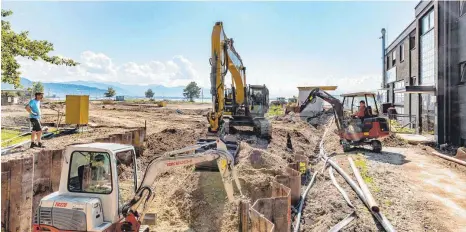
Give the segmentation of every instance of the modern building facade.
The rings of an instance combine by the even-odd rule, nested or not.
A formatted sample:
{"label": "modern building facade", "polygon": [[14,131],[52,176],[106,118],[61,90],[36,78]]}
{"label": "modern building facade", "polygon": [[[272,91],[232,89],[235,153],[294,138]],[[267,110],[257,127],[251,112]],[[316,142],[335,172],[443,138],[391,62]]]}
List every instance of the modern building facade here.
{"label": "modern building facade", "polygon": [[387,48],[385,44],[385,29],[382,30],[383,62],[383,72],[382,87],[379,91],[382,101],[393,104],[398,113],[406,116],[406,123],[412,122],[411,127],[418,133],[422,134],[426,133],[434,134],[438,144],[444,144],[465,145],[466,141],[466,0],[458,1],[420,1],[414,9],[415,19]]}

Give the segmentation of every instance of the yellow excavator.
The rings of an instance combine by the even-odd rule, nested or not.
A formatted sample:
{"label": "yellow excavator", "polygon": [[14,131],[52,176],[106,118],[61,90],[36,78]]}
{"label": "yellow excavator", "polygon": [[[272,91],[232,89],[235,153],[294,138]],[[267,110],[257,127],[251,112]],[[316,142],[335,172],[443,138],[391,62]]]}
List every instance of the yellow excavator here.
{"label": "yellow excavator", "polygon": [[[271,124],[264,116],[269,107],[269,93],[268,88],[264,85],[246,85],[246,68],[243,64],[241,57],[236,51],[233,45],[233,39],[227,37],[224,31],[222,22],[218,22],[213,26],[212,39],[212,52],[210,60],[211,68],[211,91],[213,103],[212,111],[208,113],[207,118],[210,125],[208,132],[215,134],[229,134],[232,126],[242,126],[253,127],[253,131],[261,138],[271,138]],[[225,75],[230,72],[232,80],[232,84],[231,88],[225,88]]]}
{"label": "yellow excavator", "polygon": [[[213,28],[212,35],[212,52],[210,60],[211,68],[211,72],[210,79],[211,83],[212,105],[212,111],[207,114],[207,119],[209,123],[208,133],[208,138],[197,140],[197,145],[204,145],[216,140],[216,138],[222,138],[225,142],[227,148],[234,158],[234,165],[238,162],[237,155],[239,151],[239,142],[232,136],[228,136],[231,128],[235,126],[252,127],[256,135],[262,138],[270,139],[272,130],[270,122],[264,116],[269,107],[269,93],[268,88],[264,85],[246,85],[246,71],[241,58],[233,46],[233,39],[226,36],[224,31],[222,22],[216,22]],[[219,171],[218,166],[214,161],[199,163],[195,165],[197,171]],[[229,71],[232,79],[232,84],[231,88],[226,87],[225,80],[225,76]],[[216,149],[212,146],[203,146],[197,149],[195,153],[201,153],[208,149]]]}

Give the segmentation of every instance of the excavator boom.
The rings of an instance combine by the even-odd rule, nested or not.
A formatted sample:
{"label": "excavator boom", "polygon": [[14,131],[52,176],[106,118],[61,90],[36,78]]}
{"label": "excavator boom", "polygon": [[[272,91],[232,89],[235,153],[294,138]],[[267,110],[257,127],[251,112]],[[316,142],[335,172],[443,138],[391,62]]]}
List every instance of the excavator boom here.
{"label": "excavator boom", "polygon": [[314,88],[309,94],[305,101],[301,104],[300,108],[300,112],[301,112],[305,109],[308,104],[313,103],[315,102],[316,98],[317,97],[318,97],[332,105],[332,106],[334,110],[334,114],[336,121],[337,128],[340,133],[344,131],[343,122],[344,113],[343,110],[343,105],[340,100],[334,97],[325,91],[320,89],[321,88]]}
{"label": "excavator boom", "polygon": [[[234,158],[228,151],[227,147],[224,142],[218,138],[215,142],[207,143],[200,145],[192,146],[174,151],[168,152],[160,157],[155,159],[150,162],[146,170],[140,186],[139,186],[133,199],[123,206],[122,211],[123,215],[127,218],[131,218],[135,216],[139,217],[138,221],[142,221],[144,217],[146,205],[154,196],[153,191],[153,187],[159,174],[171,168],[196,164],[198,163],[216,160],[229,201],[234,201],[234,193],[232,181],[234,180],[241,195],[242,195],[240,183],[234,168]],[[204,147],[216,144],[216,149],[210,149],[202,153],[187,154],[181,154]],[[141,204],[144,204],[142,211],[140,214],[137,210]]]}

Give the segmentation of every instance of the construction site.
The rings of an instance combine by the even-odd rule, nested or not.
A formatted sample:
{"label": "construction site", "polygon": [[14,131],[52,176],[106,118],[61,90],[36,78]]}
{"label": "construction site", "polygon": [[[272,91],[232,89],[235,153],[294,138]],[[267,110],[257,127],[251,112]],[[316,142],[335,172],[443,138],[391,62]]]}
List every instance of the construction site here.
{"label": "construction site", "polygon": [[[1,230],[9,232],[41,231],[160,232],[238,232],[403,231],[466,231],[466,149],[459,139],[445,135],[435,116],[433,134],[412,132],[421,128],[423,118],[404,122],[403,112],[396,112],[397,107],[375,91],[336,91],[346,86],[328,85],[297,86],[293,97],[270,98],[282,93],[272,93],[265,77],[260,84],[250,84],[243,58],[235,48],[236,41],[226,35],[223,22],[218,21],[213,26],[210,38],[209,76],[211,103],[194,102],[193,97],[183,94],[189,101],[153,100],[153,93],[148,100],[126,101],[122,97],[91,100],[89,94],[66,94],[65,100],[46,99],[42,91],[35,91],[23,105],[9,98],[1,106],[2,144],[1,159]],[[388,85],[392,95],[396,86],[386,82],[384,74],[383,92]],[[461,130],[464,117],[452,114]],[[407,91],[407,97],[419,93],[419,89]],[[35,143],[34,134],[39,137]]]}
{"label": "construction site", "polygon": [[[320,114],[312,125],[292,113],[287,115],[269,117],[273,126],[271,140],[260,138],[250,131],[238,129],[230,134],[239,140],[238,162],[235,166],[242,190],[242,195],[235,189],[235,200],[229,203],[219,172],[195,172],[192,166],[179,167],[160,173],[155,182],[154,199],[148,203],[147,212],[155,214],[155,225],[150,225],[151,231],[237,231],[243,226],[242,231],[289,231],[299,225],[299,231],[325,231],[346,220],[342,231],[376,231],[385,229],[347,182],[328,164],[331,160],[355,181],[348,157],[353,159],[382,213],[391,225],[392,231],[462,231],[465,227],[466,167],[460,163],[450,161],[433,155],[434,149],[427,145],[412,145],[394,135],[382,140],[384,148],[380,154],[367,150],[357,150],[344,153],[340,144],[331,112]],[[89,122],[85,132],[62,135],[47,140],[47,148],[43,150],[18,148],[9,154],[2,156],[2,227],[12,231],[28,231],[41,198],[58,189],[61,161],[61,150],[71,144],[82,144],[100,141],[132,144],[137,148],[140,177],[150,161],[168,152],[196,144],[197,140],[207,137],[205,114],[210,110],[210,104],[176,104],[160,107],[148,105],[130,106],[124,104],[106,105],[100,102],[90,102],[89,107]],[[21,118],[25,120],[22,106],[2,107],[2,127],[17,126]],[[120,190],[125,199],[131,199],[131,169],[125,168],[118,178],[121,182]],[[56,122],[56,111],[43,107],[44,124]],[[290,171],[300,162],[306,164],[307,170],[301,173],[299,167]],[[277,195],[273,192],[278,182],[285,193]],[[313,183],[307,194],[303,194],[312,179]],[[268,219],[257,224],[258,216]],[[245,227],[244,220],[249,222],[249,230]],[[338,188],[345,192],[347,202]],[[134,141],[136,133],[141,141]],[[277,202],[259,204],[268,200]],[[327,163],[322,157],[328,157]]]}

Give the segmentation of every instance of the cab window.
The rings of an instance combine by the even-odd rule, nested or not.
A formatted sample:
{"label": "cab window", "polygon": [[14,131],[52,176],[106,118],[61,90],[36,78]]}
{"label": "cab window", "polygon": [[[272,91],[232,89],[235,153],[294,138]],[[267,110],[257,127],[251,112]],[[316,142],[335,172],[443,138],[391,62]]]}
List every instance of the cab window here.
{"label": "cab window", "polygon": [[137,173],[136,164],[136,160],[135,155],[133,150],[126,150],[128,151],[123,151],[116,153],[117,167],[118,180],[119,204],[120,209],[126,203],[133,197],[137,186],[137,178],[136,171]]}
{"label": "cab window", "polygon": [[76,151],[72,153],[68,181],[68,191],[73,192],[93,193],[102,194],[108,194],[112,192],[112,182],[110,162],[110,157],[108,153],[82,151]]}

